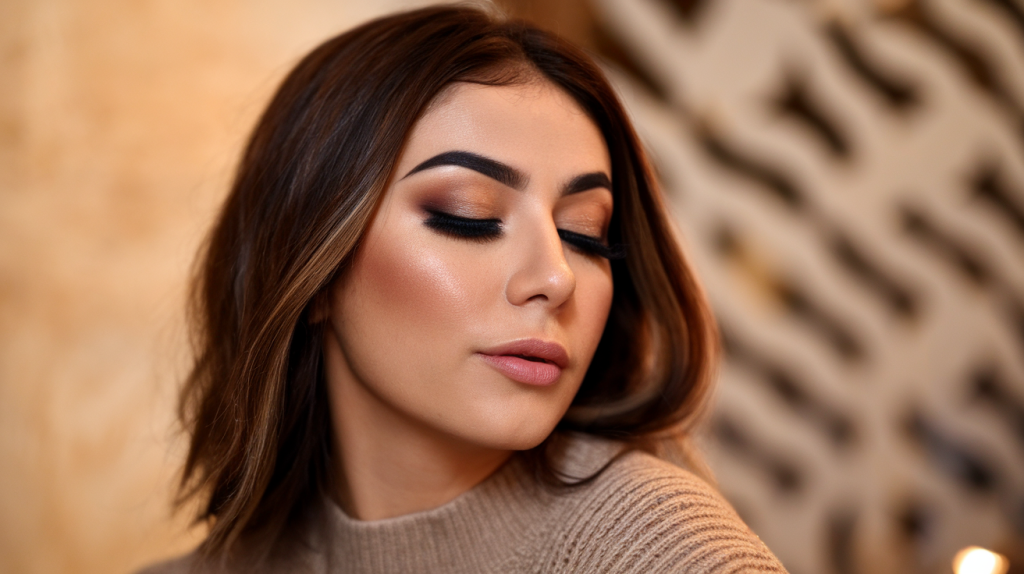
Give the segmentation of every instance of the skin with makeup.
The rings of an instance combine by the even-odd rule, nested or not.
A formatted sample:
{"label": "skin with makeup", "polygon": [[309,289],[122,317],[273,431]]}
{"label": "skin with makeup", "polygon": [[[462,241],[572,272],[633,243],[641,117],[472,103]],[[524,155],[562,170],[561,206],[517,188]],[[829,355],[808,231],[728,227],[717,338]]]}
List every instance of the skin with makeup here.
{"label": "skin with makeup", "polygon": [[614,291],[605,234],[613,211],[610,162],[603,136],[585,112],[564,92],[540,77],[512,86],[485,86],[463,83],[451,85],[414,125],[378,211],[350,267],[331,289],[330,332],[324,341],[327,380],[339,465],[346,486],[334,494],[349,515],[371,521],[439,507],[483,480],[518,450],[533,448],[550,434],[573,400],[604,330]]}
{"label": "skin with makeup", "polygon": [[482,9],[461,5],[430,7],[376,19],[326,41],[299,62],[277,91],[249,140],[232,187],[200,258],[192,296],[197,355],[181,394],[181,419],[191,438],[182,474],[180,501],[196,500],[209,534],[194,552],[149,568],[144,574],[239,572],[454,572],[781,572],[785,571],[716,491],[692,471],[702,469],[687,440],[709,401],[718,349],[715,325],[706,297],[682,251],[639,139],[608,80],[586,54],[549,33]]}

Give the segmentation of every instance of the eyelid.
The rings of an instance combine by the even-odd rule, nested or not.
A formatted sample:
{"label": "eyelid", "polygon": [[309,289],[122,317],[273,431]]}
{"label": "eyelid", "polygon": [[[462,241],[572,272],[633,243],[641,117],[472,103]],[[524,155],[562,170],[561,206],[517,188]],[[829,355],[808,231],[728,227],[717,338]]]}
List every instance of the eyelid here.
{"label": "eyelid", "polygon": [[432,208],[425,208],[424,210],[433,217],[437,217],[473,223],[489,223],[500,224],[503,222],[498,218],[484,218],[464,216],[448,212],[449,211]]}
{"label": "eyelid", "polygon": [[596,200],[582,196],[570,196],[562,199],[554,214],[556,223],[559,228],[571,230],[577,233],[598,237],[603,240],[606,234],[612,215],[612,207],[610,203]]}

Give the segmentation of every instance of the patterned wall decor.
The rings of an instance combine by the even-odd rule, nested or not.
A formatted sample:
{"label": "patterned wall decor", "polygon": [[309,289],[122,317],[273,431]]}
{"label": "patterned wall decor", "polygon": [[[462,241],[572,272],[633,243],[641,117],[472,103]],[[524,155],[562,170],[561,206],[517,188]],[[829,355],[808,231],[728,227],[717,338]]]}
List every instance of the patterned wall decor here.
{"label": "patterned wall decor", "polygon": [[1024,3],[1008,0],[594,0],[598,48],[608,59],[665,183],[681,228],[720,317],[727,354],[709,443],[710,457],[724,493],[793,573],[947,572],[954,551],[974,543],[1009,551],[1024,546]]}

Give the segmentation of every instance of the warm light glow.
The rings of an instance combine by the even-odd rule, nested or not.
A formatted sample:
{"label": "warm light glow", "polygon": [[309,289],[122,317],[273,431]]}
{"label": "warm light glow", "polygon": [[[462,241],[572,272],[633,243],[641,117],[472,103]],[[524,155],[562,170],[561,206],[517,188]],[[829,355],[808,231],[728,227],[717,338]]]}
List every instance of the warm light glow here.
{"label": "warm light glow", "polygon": [[956,555],[953,561],[953,569],[956,574],[1006,574],[1009,565],[1008,561],[1004,556],[976,546],[972,546],[963,549]]}

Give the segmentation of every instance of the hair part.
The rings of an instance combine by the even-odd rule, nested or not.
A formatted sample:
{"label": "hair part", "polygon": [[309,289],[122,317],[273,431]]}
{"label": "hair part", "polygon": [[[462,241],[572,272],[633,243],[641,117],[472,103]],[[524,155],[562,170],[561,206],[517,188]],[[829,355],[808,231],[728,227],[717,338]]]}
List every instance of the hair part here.
{"label": "hair part", "polygon": [[[333,486],[330,421],[321,353],[325,321],[320,320],[328,287],[347,265],[374,216],[408,133],[425,109],[453,82],[504,85],[541,78],[564,90],[588,113],[602,133],[610,151],[615,208],[608,239],[626,244],[627,258],[611,263],[615,292],[604,334],[576,398],[557,428],[623,440],[637,448],[654,449],[652,441],[681,438],[703,410],[712,384],[718,345],[714,322],[703,292],[683,254],[640,142],[605,76],[584,53],[549,33],[469,6],[438,6],[402,13],[371,21],[325,42],[300,61],[283,82],[258,123],[241,158],[232,188],[198,262],[189,305],[196,359],[180,396],[179,415],[191,438],[178,500],[201,499],[199,518],[212,524],[202,549],[207,556],[226,555],[243,536],[277,540],[285,527]],[[547,455],[547,441],[526,455],[540,477],[550,483],[560,483]]]}

